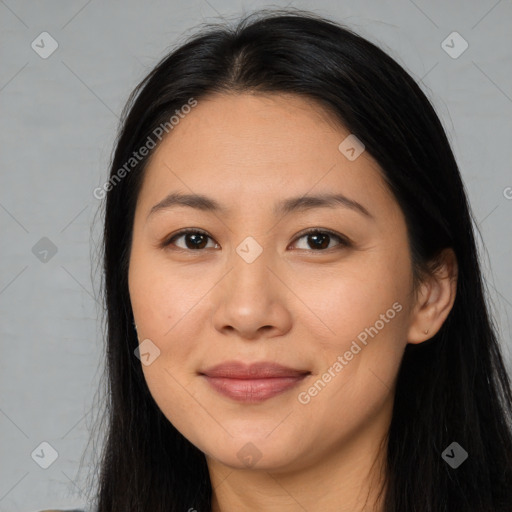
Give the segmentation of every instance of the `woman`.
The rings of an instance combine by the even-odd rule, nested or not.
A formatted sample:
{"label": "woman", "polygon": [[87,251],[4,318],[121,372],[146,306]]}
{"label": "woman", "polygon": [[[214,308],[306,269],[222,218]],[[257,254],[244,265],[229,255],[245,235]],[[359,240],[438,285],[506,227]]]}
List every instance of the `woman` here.
{"label": "woman", "polygon": [[484,292],[469,208],[458,168],[440,121],[416,82],[392,59],[368,41],[333,22],[310,13],[295,10],[253,13],[235,27],[208,27],[165,57],[135,89],[126,107],[108,182],[94,194],[105,198],[104,269],[107,312],[108,434],[102,455],[96,505],[98,511],[348,511],[413,512],[441,511],[502,512],[512,510],[512,393]]}

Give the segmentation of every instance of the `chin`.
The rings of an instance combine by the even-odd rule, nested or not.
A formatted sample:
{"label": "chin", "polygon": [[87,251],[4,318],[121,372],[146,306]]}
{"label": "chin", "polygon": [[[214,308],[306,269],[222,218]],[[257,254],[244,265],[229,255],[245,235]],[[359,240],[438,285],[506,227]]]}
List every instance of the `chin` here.
{"label": "chin", "polygon": [[[293,435],[283,434],[268,437],[268,433],[257,435],[251,435],[247,434],[230,437],[227,435],[222,439],[203,440],[196,445],[207,457],[233,469],[241,469],[282,471],[296,467],[298,454],[296,447],[300,445]],[[283,442],[284,438],[288,442]]]}

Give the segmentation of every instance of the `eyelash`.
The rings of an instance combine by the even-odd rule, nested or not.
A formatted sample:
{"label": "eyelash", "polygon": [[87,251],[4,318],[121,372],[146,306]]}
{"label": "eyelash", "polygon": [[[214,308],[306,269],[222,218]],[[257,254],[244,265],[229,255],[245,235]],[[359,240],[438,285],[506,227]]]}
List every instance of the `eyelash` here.
{"label": "eyelash", "polygon": [[[297,236],[292,243],[295,243],[302,238],[312,234],[320,234],[327,235],[338,240],[339,242],[339,248],[350,247],[352,244],[347,238],[332,231],[323,229],[311,228],[305,231],[304,231]],[[184,235],[193,234],[203,235],[213,240],[215,240],[206,232],[199,229],[183,229],[164,241],[161,245],[162,248],[169,248],[173,243],[177,239]],[[316,250],[312,249],[298,249],[301,250],[305,250],[309,252],[315,252],[319,253],[324,252],[329,252],[337,247],[332,247],[327,249],[320,249]],[[200,252],[206,249],[186,249],[179,247],[172,249],[173,250],[188,252]]]}

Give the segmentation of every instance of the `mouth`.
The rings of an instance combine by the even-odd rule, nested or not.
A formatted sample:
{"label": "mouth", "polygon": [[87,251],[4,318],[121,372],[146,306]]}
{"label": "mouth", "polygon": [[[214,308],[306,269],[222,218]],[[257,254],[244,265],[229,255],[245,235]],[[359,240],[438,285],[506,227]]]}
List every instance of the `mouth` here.
{"label": "mouth", "polygon": [[199,373],[215,391],[236,401],[240,402],[255,403],[263,401],[289,390],[298,385],[311,372],[287,367],[271,362],[263,362],[247,364],[236,361],[229,361],[204,370]]}

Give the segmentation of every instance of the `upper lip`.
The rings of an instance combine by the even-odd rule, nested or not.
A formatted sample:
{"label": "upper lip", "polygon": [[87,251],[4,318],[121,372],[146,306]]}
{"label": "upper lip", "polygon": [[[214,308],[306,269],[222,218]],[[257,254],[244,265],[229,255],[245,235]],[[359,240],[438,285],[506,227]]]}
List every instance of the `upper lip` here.
{"label": "upper lip", "polygon": [[237,361],[227,361],[198,372],[209,377],[218,377],[237,379],[258,379],[282,377],[299,377],[310,373],[309,371],[290,368],[273,362],[265,362],[245,363]]}

